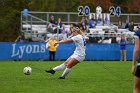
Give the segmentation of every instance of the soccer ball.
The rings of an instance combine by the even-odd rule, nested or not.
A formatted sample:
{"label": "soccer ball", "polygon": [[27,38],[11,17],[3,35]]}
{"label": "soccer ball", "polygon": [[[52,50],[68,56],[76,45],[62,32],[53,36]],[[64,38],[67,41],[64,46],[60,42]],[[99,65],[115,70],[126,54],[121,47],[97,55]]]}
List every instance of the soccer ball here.
{"label": "soccer ball", "polygon": [[29,67],[25,67],[23,70],[23,73],[26,75],[30,75],[32,72],[32,68],[28,66]]}

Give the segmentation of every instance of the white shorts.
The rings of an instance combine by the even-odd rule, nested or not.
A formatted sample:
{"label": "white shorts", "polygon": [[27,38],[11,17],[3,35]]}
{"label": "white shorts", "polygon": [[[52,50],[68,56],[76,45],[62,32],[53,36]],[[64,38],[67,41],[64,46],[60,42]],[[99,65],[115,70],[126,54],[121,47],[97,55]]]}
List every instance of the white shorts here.
{"label": "white shorts", "polygon": [[71,56],[70,57],[70,58],[74,58],[80,62],[84,60],[85,58],[85,56],[81,56],[74,54]]}

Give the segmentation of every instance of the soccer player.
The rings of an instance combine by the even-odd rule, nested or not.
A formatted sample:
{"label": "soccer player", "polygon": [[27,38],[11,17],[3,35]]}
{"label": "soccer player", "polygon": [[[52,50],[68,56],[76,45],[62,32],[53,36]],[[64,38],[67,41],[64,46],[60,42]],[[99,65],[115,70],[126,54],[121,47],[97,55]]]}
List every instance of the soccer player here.
{"label": "soccer player", "polygon": [[88,37],[85,37],[83,33],[79,28],[77,25],[73,24],[73,27],[69,28],[71,29],[71,33],[73,36],[73,37],[68,39],[62,40],[59,42],[58,42],[54,44],[58,44],[70,42],[74,42],[76,46],[76,48],[73,54],[62,64],[53,68],[54,69],[46,70],[46,72],[53,74],[56,72],[56,71],[65,69],[61,76],[60,75],[59,79],[65,79],[66,75],[70,72],[71,68],[77,64],[78,63],[84,60],[85,58],[85,50],[86,40],[88,40]]}
{"label": "soccer player", "polygon": [[140,30],[139,30],[135,32],[134,36],[135,40],[135,42],[134,46],[135,44],[133,54],[133,59],[131,71],[134,76],[134,86],[133,93],[140,93],[140,59],[139,59],[137,64],[136,60],[137,62],[138,53],[139,55],[140,45]]}

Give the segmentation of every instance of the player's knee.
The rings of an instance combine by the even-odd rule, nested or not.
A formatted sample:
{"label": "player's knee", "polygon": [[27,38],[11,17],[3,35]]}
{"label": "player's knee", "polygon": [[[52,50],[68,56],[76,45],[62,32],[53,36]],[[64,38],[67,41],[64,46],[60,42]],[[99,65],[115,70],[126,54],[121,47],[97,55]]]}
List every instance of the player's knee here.
{"label": "player's knee", "polygon": [[135,80],[134,87],[136,90],[140,90],[140,82],[136,81]]}
{"label": "player's knee", "polygon": [[134,83],[135,89],[139,89],[140,88],[140,84],[139,83],[135,83],[135,85]]}
{"label": "player's knee", "polygon": [[66,64],[68,65],[65,67],[70,68],[72,68],[74,66],[70,64]]}
{"label": "player's knee", "polygon": [[67,66],[68,62],[66,61],[65,60],[64,65]]}

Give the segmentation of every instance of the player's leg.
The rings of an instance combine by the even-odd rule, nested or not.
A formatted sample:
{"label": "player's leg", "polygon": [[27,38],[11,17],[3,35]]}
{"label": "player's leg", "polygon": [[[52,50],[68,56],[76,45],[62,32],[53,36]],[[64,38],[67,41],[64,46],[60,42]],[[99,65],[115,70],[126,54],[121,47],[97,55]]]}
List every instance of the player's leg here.
{"label": "player's leg", "polygon": [[76,59],[74,58],[72,58],[68,61],[67,66],[67,68],[71,68],[77,64],[78,63],[80,62]]}
{"label": "player's leg", "polygon": [[135,70],[134,82],[134,86],[133,93],[140,93],[140,65],[137,65],[136,72]]}
{"label": "player's leg", "polygon": [[134,78],[134,88],[133,93],[140,93],[140,78],[136,76]]}
{"label": "player's leg", "polygon": [[60,78],[59,76],[59,79],[65,79],[66,75],[70,72],[71,68],[76,65],[79,61],[74,58],[69,58],[71,59],[67,62],[66,67],[66,68],[62,74]]}
{"label": "player's leg", "polygon": [[48,70],[44,70],[47,72],[53,74],[57,71],[65,69],[66,67],[67,62],[71,59],[69,57],[64,63],[59,65],[60,66],[53,67],[55,68]]}
{"label": "player's leg", "polygon": [[68,58],[64,63],[60,65],[53,68],[54,71],[62,70],[66,68],[67,61],[68,63],[71,59],[72,58]]}

